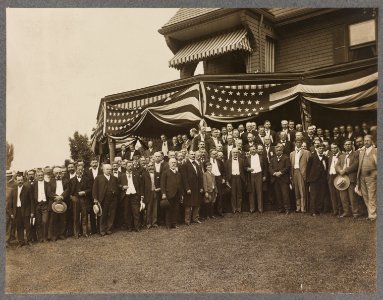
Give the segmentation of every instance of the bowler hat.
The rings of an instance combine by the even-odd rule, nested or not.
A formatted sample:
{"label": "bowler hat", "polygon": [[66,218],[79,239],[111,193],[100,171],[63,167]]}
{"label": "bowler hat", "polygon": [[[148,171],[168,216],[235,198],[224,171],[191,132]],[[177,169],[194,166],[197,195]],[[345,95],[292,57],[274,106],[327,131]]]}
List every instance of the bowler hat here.
{"label": "bowler hat", "polygon": [[341,191],[345,190],[349,187],[350,183],[350,180],[348,176],[346,175],[343,176],[339,175],[334,179],[334,184],[335,188]]}
{"label": "bowler hat", "polygon": [[62,213],[66,212],[67,208],[67,204],[66,203],[62,201],[60,202],[54,201],[52,204],[52,210],[56,213],[62,214]]}
{"label": "bowler hat", "polygon": [[93,210],[95,215],[99,217],[102,216],[102,208],[99,202],[96,202],[93,206]]}

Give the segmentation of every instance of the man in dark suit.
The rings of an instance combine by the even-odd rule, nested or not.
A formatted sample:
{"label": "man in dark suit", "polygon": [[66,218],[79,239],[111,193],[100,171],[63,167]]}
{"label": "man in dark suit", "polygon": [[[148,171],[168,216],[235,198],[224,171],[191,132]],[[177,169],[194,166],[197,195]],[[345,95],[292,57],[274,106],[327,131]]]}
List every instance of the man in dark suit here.
{"label": "man in dark suit", "polygon": [[[87,214],[88,201],[92,189],[90,185],[90,181],[89,177],[85,174],[82,166],[77,166],[76,171],[76,176],[71,179],[69,183],[69,194],[71,199],[73,212],[73,220],[74,236],[76,239],[79,237],[80,229],[80,220],[81,218],[82,233],[83,237],[88,237],[88,231],[87,227],[88,221],[88,212]],[[91,180],[94,182],[94,179]]]}
{"label": "man in dark suit", "polygon": [[126,145],[124,144],[122,144],[120,149],[121,150],[117,152],[116,155],[117,156],[121,157],[122,160],[127,159],[128,159],[127,154]]}
{"label": "man in dark suit", "polygon": [[246,180],[244,170],[244,164],[243,160],[239,156],[239,151],[236,147],[232,151],[232,158],[226,161],[226,180],[231,189],[231,199],[232,213],[236,213],[236,212],[240,213],[242,209],[242,190],[245,185]]}
{"label": "man in dark suit", "polygon": [[241,136],[242,142],[243,140],[243,145],[246,146],[249,142],[248,135],[250,134],[254,137],[255,133],[256,134],[255,130],[253,130],[253,127],[251,122],[247,122],[246,125],[246,131],[243,132]]}
{"label": "man in dark suit", "polygon": [[24,184],[24,180],[22,174],[18,174],[16,177],[17,186],[11,192],[8,210],[11,218],[15,220],[17,233],[17,237],[19,245],[17,246],[21,247],[25,245],[24,229],[26,233],[27,244],[31,245],[29,238],[30,224],[30,218],[34,216],[35,209],[34,204],[32,200],[32,195],[30,187],[28,185]]}
{"label": "man in dark suit", "polygon": [[283,153],[288,156],[289,156],[293,149],[293,144],[288,139],[287,141],[287,136],[285,132],[283,131],[282,130],[279,134],[278,140],[281,145],[282,143],[283,149]]}
{"label": "man in dark suit", "polygon": [[152,157],[154,155],[155,151],[155,150],[153,146],[153,141],[149,140],[151,141],[148,141],[148,149],[145,150],[143,154],[145,158],[146,157]]}
{"label": "man in dark suit", "polygon": [[327,177],[328,161],[327,157],[323,155],[324,149],[324,145],[320,144],[317,149],[317,152],[313,153],[309,158],[307,164],[306,170],[307,178],[307,182],[309,183],[310,191],[310,211],[313,216],[317,216],[321,209],[321,204],[325,196],[326,191],[327,187]]}
{"label": "man in dark suit", "polygon": [[212,165],[212,173],[215,177],[215,182],[217,190],[217,195],[215,203],[217,215],[223,217],[223,205],[222,201],[223,191],[223,184],[225,184],[225,167],[223,161],[217,159],[217,150],[213,149],[210,152],[210,162]]}
{"label": "man in dark suit", "polygon": [[163,224],[164,224],[165,220],[164,210],[159,206],[161,198],[162,198],[160,187],[160,180],[164,170],[168,168],[168,164],[164,161],[162,161],[162,156],[160,152],[155,152],[154,157],[154,168],[155,190],[155,196],[153,206],[157,208],[153,208],[153,222],[152,227],[156,228],[157,226],[158,228],[158,223]]}
{"label": "man in dark suit", "polygon": [[190,222],[201,223],[199,220],[199,211],[200,207],[201,195],[203,192],[203,180],[201,168],[200,168],[195,160],[195,152],[190,150],[189,155],[189,159],[186,161],[181,169],[182,175],[181,173],[182,178],[184,193],[185,217],[185,221],[186,225],[190,225]]}
{"label": "man in dark suit", "polygon": [[[255,144],[259,144],[264,145],[265,131],[265,127],[264,129],[263,125],[260,125],[259,130],[258,128],[258,132],[254,137],[254,142]],[[270,137],[269,140],[271,141]]]}
{"label": "man in dark suit", "polygon": [[212,131],[212,137],[206,141],[206,149],[210,149],[209,150],[213,149],[217,149],[219,145],[222,145],[222,141],[220,137],[219,136],[219,130],[214,128]]}
{"label": "man in dark suit", "polygon": [[[142,189],[140,176],[137,172],[133,170],[133,163],[128,161],[127,165],[127,169],[126,173],[121,174],[119,178],[119,185],[122,192],[121,197],[124,204],[124,211],[123,209],[125,225],[126,223],[129,231],[133,230],[137,232],[140,230],[139,221],[140,206],[143,201],[144,197]],[[133,223],[133,228],[131,227]]]}
{"label": "man in dark suit", "polygon": [[227,160],[231,158],[231,152],[233,148],[235,148],[234,140],[233,139],[232,135],[227,135],[227,143],[225,144],[223,148],[223,152],[225,160]]}
{"label": "man in dark suit", "polygon": [[[280,139],[280,135],[283,131],[286,135],[286,140],[292,143],[294,140],[294,136],[293,132],[290,131],[288,124],[289,124],[287,120],[282,120],[281,123],[281,132],[280,130],[277,134],[277,139],[279,143]],[[283,152],[286,154],[288,153]],[[289,156],[289,153],[288,154]]]}
{"label": "man in dark suit", "polygon": [[199,145],[201,141],[205,142],[206,151],[208,152],[211,149],[207,148],[209,147],[211,143],[209,140],[211,139],[206,133],[206,127],[204,126],[202,126],[200,130],[200,134],[194,137],[192,149],[195,151],[199,148]]}
{"label": "man in dark suit", "polygon": [[172,158],[169,161],[169,168],[165,170],[161,177],[161,186],[162,200],[167,200],[171,206],[165,209],[165,221],[167,228],[177,228],[176,224],[177,222],[177,216],[182,195],[182,179],[181,175],[177,170],[177,161]]}
{"label": "man in dark suit", "polygon": [[[251,133],[247,133],[246,131],[247,135],[246,133],[247,138],[247,142],[248,143],[244,144],[243,148],[244,152],[249,152],[251,147],[254,146],[256,146],[256,143],[254,141],[254,135]],[[245,136],[245,133],[244,134]]]}
{"label": "man in dark suit", "polygon": [[36,172],[37,180],[33,187],[33,198],[35,209],[36,218],[37,234],[38,239],[40,242],[47,241],[48,237],[49,213],[48,207],[49,201],[48,197],[50,193],[49,189],[48,184],[44,179],[44,173],[42,169],[38,169]]}
{"label": "man in dark suit", "polygon": [[275,149],[273,145],[271,143],[271,139],[268,137],[264,137],[263,152],[264,155],[267,159],[269,163],[271,159],[271,158],[275,156]]}
{"label": "man in dark suit", "polygon": [[171,145],[169,147],[169,151],[180,151],[181,149],[181,144],[178,143],[178,140],[176,136],[175,135],[172,139]]}
{"label": "man in dark suit", "polygon": [[295,141],[295,132],[296,134],[295,126],[295,122],[293,120],[289,120],[288,123],[288,129],[290,133],[290,141],[294,143]]}
{"label": "man in dark suit", "polygon": [[268,120],[267,119],[264,123],[265,133],[265,137],[270,137],[272,146],[273,145],[275,145],[277,141],[277,136],[275,131],[271,129],[271,122]]}
{"label": "man in dark suit", "polygon": [[[145,170],[142,175],[142,186],[144,201],[146,208],[146,226],[148,229],[152,227],[157,226],[155,222],[157,221],[157,206],[155,186],[155,181],[154,162],[149,161]],[[181,154],[183,153],[178,153]]]}
{"label": "man in dark suit", "polygon": [[[93,200],[92,193],[88,193],[88,201],[87,208],[88,216],[90,220],[91,230],[91,234],[95,234],[100,231],[99,230],[99,225],[97,221],[96,215],[94,214],[93,207]],[[99,175],[103,174],[102,170],[99,166],[97,158],[93,158],[90,163],[91,167],[87,175],[88,180],[90,189],[92,189],[94,182],[95,178]]]}
{"label": "man in dark suit", "polygon": [[165,162],[166,161],[168,161],[168,153],[170,149],[171,151],[171,145],[167,138],[164,134],[162,134],[160,144],[158,148],[163,154]]}
{"label": "man in dark suit", "polygon": [[269,166],[269,171],[271,178],[271,183],[274,189],[275,198],[277,202],[278,208],[278,213],[283,213],[290,214],[291,210],[291,206],[289,196],[289,189],[290,177],[289,175],[291,166],[289,157],[283,153],[283,145],[279,143],[276,145],[275,150],[276,155],[271,158]]}
{"label": "man in dark suit", "polygon": [[55,167],[53,170],[53,177],[49,183],[49,196],[48,194],[49,202],[48,210],[49,212],[49,219],[48,240],[56,241],[58,237],[60,239],[65,239],[65,233],[67,217],[66,216],[67,212],[61,214],[59,213],[55,213],[52,209],[52,205],[54,201],[64,202],[68,205],[69,188],[69,184],[66,178],[62,178],[62,172],[60,167]]}
{"label": "man in dark suit", "polygon": [[130,145],[129,143],[129,149],[128,149],[124,159],[126,159],[132,161],[135,156],[140,156],[140,151],[135,149],[135,145],[133,141]]}
{"label": "man in dark suit", "polygon": [[[333,215],[335,216],[339,215],[341,217],[349,217],[351,214],[344,215],[346,214],[341,214],[342,204],[341,206],[340,191],[334,187],[334,180],[337,175],[336,168],[335,168],[341,153],[340,152],[337,144],[332,143],[330,147],[331,147],[331,151],[329,152],[328,159],[328,166],[329,164],[328,173],[328,188],[331,201],[332,211],[333,209]],[[325,213],[327,210],[328,203],[324,202],[323,204]],[[326,196],[322,201],[327,201]]]}
{"label": "man in dark suit", "polygon": [[337,162],[335,167],[337,174],[344,176],[345,175],[349,177],[350,181],[350,185],[346,190],[340,191],[340,198],[342,205],[343,210],[343,214],[347,216],[352,214],[356,218],[361,215],[359,207],[358,202],[357,194],[355,192],[355,188],[357,180],[357,174],[359,158],[359,153],[353,150],[353,140],[347,139],[344,144],[345,153],[341,154],[340,155]]}
{"label": "man in dark suit", "polygon": [[95,202],[99,202],[102,208],[102,213],[100,225],[100,235],[105,237],[105,234],[112,234],[112,226],[114,221],[117,201],[117,197],[119,188],[118,185],[118,180],[111,174],[112,168],[108,163],[103,166],[103,175],[98,175],[95,180],[93,186],[92,194]]}
{"label": "man in dark suit", "polygon": [[263,214],[263,184],[266,180],[267,168],[267,163],[265,157],[257,153],[257,149],[255,145],[252,145],[249,150],[250,150],[250,156],[246,158],[245,163],[245,168],[248,174],[247,179],[247,191],[249,195],[250,212],[253,213],[255,212],[255,199],[257,199],[257,207],[259,212]]}

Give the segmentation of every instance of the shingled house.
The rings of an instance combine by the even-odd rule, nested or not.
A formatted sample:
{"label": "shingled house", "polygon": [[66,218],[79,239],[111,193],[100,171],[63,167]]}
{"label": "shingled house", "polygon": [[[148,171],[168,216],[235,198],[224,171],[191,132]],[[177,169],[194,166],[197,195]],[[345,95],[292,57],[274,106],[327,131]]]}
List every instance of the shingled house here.
{"label": "shingled house", "polygon": [[[174,55],[168,63],[169,67],[179,69],[180,79],[140,89],[107,96],[101,99],[98,115],[98,128],[95,135],[99,139],[109,136],[110,148],[113,152],[115,140],[129,136],[130,124],[112,124],[122,121],[108,117],[108,109],[114,110],[123,109],[132,110],[161,101],[194,84],[203,82],[240,89],[253,88],[267,88],[305,79],[321,79],[330,81],[337,76],[347,76],[370,70],[376,72],[378,60],[377,55],[378,34],[377,30],[378,10],[371,8],[334,8],[330,9],[307,8],[182,8],[159,30]],[[335,122],[345,122],[351,120],[357,123],[363,120],[376,120],[376,103],[373,109],[348,111],[345,115],[321,105],[308,103],[302,110],[302,102],[295,101],[268,112],[253,117],[258,123],[267,118],[278,127],[281,116],[288,114],[289,118],[299,122],[325,123],[330,126]],[[142,122],[134,133],[138,135],[149,134],[157,134],[150,122]],[[167,127],[167,133],[179,132],[179,128]],[[309,117],[311,105],[316,113]],[[369,97],[370,104],[372,98],[376,102],[376,93]],[[377,79],[371,83],[376,90]],[[188,128],[182,128],[186,133]]]}

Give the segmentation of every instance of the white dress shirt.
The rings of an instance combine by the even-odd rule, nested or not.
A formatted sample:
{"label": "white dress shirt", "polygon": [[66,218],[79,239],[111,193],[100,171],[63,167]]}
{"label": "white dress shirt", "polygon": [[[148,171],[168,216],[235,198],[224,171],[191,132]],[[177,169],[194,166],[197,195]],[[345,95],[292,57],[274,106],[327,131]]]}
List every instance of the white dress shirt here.
{"label": "white dress shirt", "polygon": [[296,147],[295,152],[295,154],[294,169],[298,169],[300,168],[299,163],[300,158],[301,154],[301,150],[303,149],[297,149]]}
{"label": "white dress shirt", "polygon": [[92,167],[91,171],[92,169],[93,178],[96,178],[98,174],[98,168],[94,169]]}
{"label": "white dress shirt", "polygon": [[161,163],[155,163],[155,170],[158,174],[160,171]]}
{"label": "white dress shirt", "polygon": [[21,201],[20,196],[23,186],[19,187],[21,186],[18,186],[18,190],[17,203],[17,207],[21,207]]}
{"label": "white dress shirt", "polygon": [[251,162],[251,168],[254,170],[250,173],[256,174],[254,173],[258,173],[262,171],[260,164],[260,162],[259,155],[257,154],[253,155],[252,154],[250,158]]}
{"label": "white dress shirt", "polygon": [[221,174],[219,170],[217,160],[212,158],[210,158],[210,161],[212,165],[212,174],[215,176],[221,176]]}
{"label": "white dress shirt", "polygon": [[71,179],[76,176],[76,173],[70,174],[69,172],[69,175],[70,179]]}
{"label": "white dress shirt", "polygon": [[105,178],[109,181],[110,179],[110,175],[108,175],[104,174]]}
{"label": "white dress shirt", "polygon": [[44,187],[44,181],[38,181],[38,202],[45,202],[47,200],[46,197]]}
{"label": "white dress shirt", "polygon": [[232,175],[240,175],[239,164],[239,163],[238,159],[232,159]]}
{"label": "white dress shirt", "polygon": [[232,145],[227,145],[227,159],[231,158],[230,157],[230,154],[234,146]]}
{"label": "white dress shirt", "polygon": [[335,175],[336,173],[335,166],[338,160],[338,153],[337,155],[332,157],[332,162],[330,168],[329,174],[331,175]]}
{"label": "white dress shirt", "polygon": [[162,143],[162,151],[164,155],[165,156],[169,155],[168,154],[168,150],[169,152],[168,148],[167,143],[166,141]]}
{"label": "white dress shirt", "polygon": [[128,184],[127,182],[128,187],[126,191],[126,193],[127,195],[132,194],[136,194],[136,190],[134,186],[133,179],[133,174],[131,173],[129,174],[128,172],[126,173],[127,179]]}
{"label": "white dress shirt", "polygon": [[63,187],[62,180],[56,180],[56,192],[55,190],[56,195],[57,195],[61,196],[63,193]]}

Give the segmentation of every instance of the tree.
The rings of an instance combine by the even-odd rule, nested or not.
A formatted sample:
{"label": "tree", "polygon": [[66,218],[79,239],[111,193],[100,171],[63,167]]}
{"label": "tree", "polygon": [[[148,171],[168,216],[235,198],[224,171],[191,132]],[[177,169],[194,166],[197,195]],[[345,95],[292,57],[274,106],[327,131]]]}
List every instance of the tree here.
{"label": "tree", "polygon": [[8,143],[8,141],[6,141],[6,169],[9,170],[11,166],[12,162],[14,158],[14,148],[13,144]]}
{"label": "tree", "polygon": [[93,153],[90,146],[90,142],[86,134],[82,135],[77,131],[73,134],[73,138],[69,137],[69,143],[71,155],[71,157],[74,161],[83,160],[85,164],[85,166],[89,166]]}

